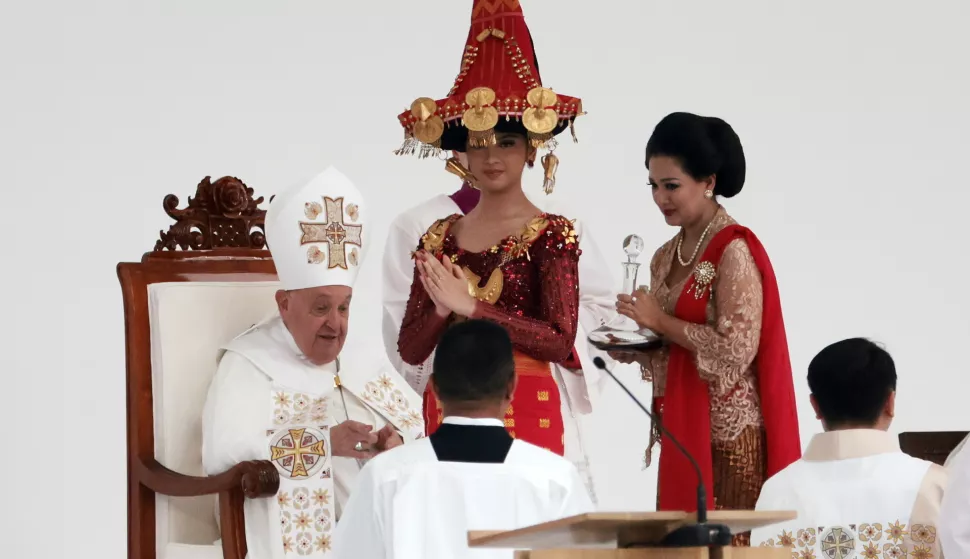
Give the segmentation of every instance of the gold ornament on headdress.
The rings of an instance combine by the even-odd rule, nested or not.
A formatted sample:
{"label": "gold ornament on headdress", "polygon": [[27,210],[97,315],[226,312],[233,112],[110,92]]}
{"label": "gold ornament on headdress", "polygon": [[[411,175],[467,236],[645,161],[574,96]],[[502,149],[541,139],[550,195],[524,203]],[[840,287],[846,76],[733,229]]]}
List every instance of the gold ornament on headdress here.
{"label": "gold ornament on headdress", "polygon": [[556,110],[551,108],[558,103],[558,96],[550,89],[542,87],[535,87],[527,93],[527,100],[530,105],[523,113],[522,122],[525,128],[529,131],[530,143],[535,148],[540,148],[553,137],[552,133],[555,129],[559,121],[559,116]]}
{"label": "gold ornament on headdress", "polygon": [[440,140],[444,130],[444,123],[440,116],[436,115],[437,107],[435,101],[426,97],[415,99],[411,106],[411,113],[417,120],[413,127],[413,134],[415,138],[424,143],[436,147],[440,147]]}
{"label": "gold ornament on headdress", "polygon": [[528,91],[527,97],[530,107],[525,110],[522,117],[523,124],[528,131],[538,134],[546,134],[554,130],[559,120],[556,110],[548,107],[555,106],[558,101],[558,97],[550,88],[538,87]]}
{"label": "gold ornament on headdress", "polygon": [[487,87],[479,87],[473,89],[466,94],[465,102],[470,108],[463,113],[462,123],[469,131],[469,146],[481,148],[495,144],[494,128],[498,122],[499,116],[498,111],[491,104],[497,99],[494,91]]}
{"label": "gold ornament on headdress", "polygon": [[484,41],[491,36],[492,36],[500,40],[504,40],[506,36],[505,32],[499,29],[491,28],[487,28],[482,31],[476,36],[476,40],[480,43]]}

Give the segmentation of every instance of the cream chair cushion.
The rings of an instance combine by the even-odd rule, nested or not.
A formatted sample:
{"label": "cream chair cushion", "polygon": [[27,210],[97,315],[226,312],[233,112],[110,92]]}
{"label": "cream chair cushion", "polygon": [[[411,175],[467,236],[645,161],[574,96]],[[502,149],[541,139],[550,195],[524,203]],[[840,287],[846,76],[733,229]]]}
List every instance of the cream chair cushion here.
{"label": "cream chair cushion", "polygon": [[[149,288],[149,309],[152,355],[155,450],[156,459],[163,465],[179,473],[196,476],[203,476],[201,418],[209,386],[217,367],[216,358],[218,349],[248,328],[276,311],[274,295],[279,287],[278,282],[174,282],[153,284]],[[158,559],[203,559],[222,557],[215,511],[218,497],[172,498],[156,495],[156,523],[157,555]]]}

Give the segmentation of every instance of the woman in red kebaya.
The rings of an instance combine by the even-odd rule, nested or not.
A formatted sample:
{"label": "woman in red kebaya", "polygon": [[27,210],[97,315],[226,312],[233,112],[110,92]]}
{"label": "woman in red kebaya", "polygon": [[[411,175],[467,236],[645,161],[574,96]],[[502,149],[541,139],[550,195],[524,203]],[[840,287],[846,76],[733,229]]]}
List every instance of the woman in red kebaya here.
{"label": "woman in red kebaya", "polygon": [[[578,265],[580,250],[571,221],[563,216],[546,214],[530,202],[522,188],[523,169],[534,164],[539,149],[554,147],[554,136],[569,128],[581,110],[581,100],[553,93],[541,85],[530,35],[519,4],[475,0],[472,10],[472,23],[464,53],[462,69],[446,100],[419,99],[399,118],[407,133],[403,152],[465,151],[469,170],[481,194],[479,203],[466,215],[455,214],[436,221],[417,242],[415,275],[398,342],[400,356],[409,364],[422,364],[432,353],[443,331],[452,321],[481,317],[505,326],[514,344],[518,385],[504,424],[513,436],[564,455],[564,429],[560,390],[553,376],[551,364],[562,363],[571,368],[581,368],[573,353],[579,312]],[[425,391],[425,414],[428,433],[434,432],[441,420],[440,410],[430,390]],[[548,192],[554,178],[556,159],[550,153],[542,158]]]}
{"label": "woman in red kebaya", "polygon": [[[613,354],[622,361],[638,360],[645,380],[654,382],[654,410],[664,425],[699,462],[709,494],[708,506],[715,509],[753,510],[765,480],[802,456],[790,360],[776,279],[765,249],[751,231],[739,225],[718,202],[718,197],[729,198],[739,193],[744,183],[746,164],[741,142],[731,127],[721,119],[674,112],[661,120],[647,144],[646,161],[654,200],[668,224],[680,230],[654,254],[650,268],[650,288],[618,297],[617,310],[660,335],[667,342],[663,348],[640,354]],[[662,441],[658,483],[658,510],[696,510],[696,474],[684,457],[654,430],[650,442]],[[748,533],[735,536],[736,544],[747,544]]]}

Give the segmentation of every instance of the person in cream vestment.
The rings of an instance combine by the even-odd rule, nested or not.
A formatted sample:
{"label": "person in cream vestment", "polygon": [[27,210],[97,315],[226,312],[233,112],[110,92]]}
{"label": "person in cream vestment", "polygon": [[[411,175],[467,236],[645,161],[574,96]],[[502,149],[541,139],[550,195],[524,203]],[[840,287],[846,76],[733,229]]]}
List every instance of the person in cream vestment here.
{"label": "person in cream vestment", "polygon": [[900,449],[897,437],[888,432],[895,410],[896,371],[893,360],[887,352],[869,340],[854,338],[835,343],[822,350],[809,364],[808,377],[812,405],[825,430],[812,438],[802,458],[766,481],[756,506],[756,510],[793,510],[799,512],[796,520],[752,530],[751,545],[792,547],[793,557],[847,559],[853,557],[879,559],[939,559],[941,543],[936,531],[944,519],[940,511],[948,476],[943,467],[905,454]]}
{"label": "person in cream vestment", "polygon": [[946,463],[949,481],[941,504],[939,533],[943,554],[950,559],[970,559],[970,445],[966,444],[970,438],[969,434],[952,452]]}
{"label": "person in cream vestment", "polygon": [[362,195],[346,176],[331,167],[305,184],[280,194],[270,204],[265,221],[267,244],[273,256],[282,288],[276,294],[278,312],[239,335],[220,352],[218,368],[208,393],[203,420],[203,462],[206,474],[216,475],[245,460],[271,460],[278,468],[281,482],[277,498],[245,501],[246,536],[250,559],[281,559],[289,557],[332,557],[333,530],[364,463],[378,453],[423,436],[424,430],[420,398],[379,352],[345,347],[353,286],[364,257],[368,213]]}

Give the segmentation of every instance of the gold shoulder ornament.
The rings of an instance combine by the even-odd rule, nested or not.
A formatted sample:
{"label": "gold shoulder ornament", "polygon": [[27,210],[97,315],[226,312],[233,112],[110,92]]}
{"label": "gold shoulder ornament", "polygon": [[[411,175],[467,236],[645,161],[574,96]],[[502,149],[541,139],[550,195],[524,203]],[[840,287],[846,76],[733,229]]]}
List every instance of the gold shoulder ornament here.
{"label": "gold shoulder ornament", "polygon": [[424,249],[430,253],[437,255],[440,251],[444,241],[445,236],[450,224],[450,219],[440,219],[431,226],[421,238],[421,243]]}

